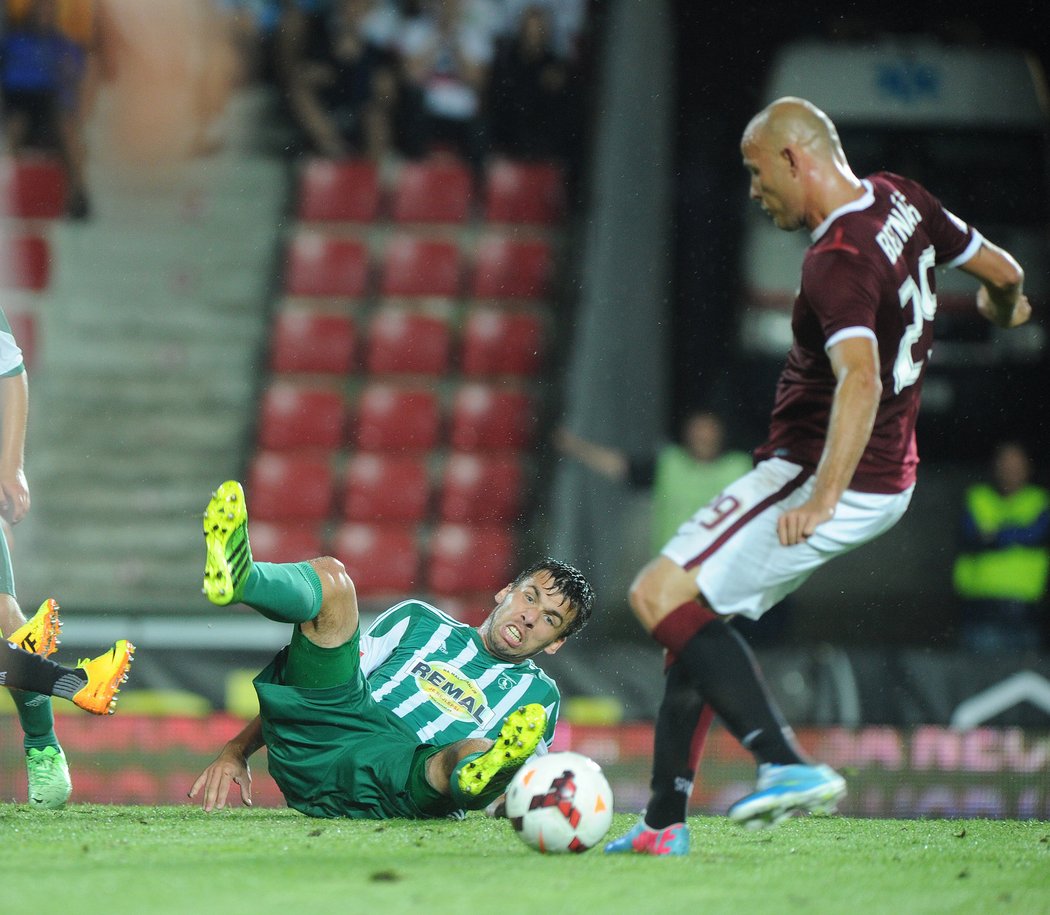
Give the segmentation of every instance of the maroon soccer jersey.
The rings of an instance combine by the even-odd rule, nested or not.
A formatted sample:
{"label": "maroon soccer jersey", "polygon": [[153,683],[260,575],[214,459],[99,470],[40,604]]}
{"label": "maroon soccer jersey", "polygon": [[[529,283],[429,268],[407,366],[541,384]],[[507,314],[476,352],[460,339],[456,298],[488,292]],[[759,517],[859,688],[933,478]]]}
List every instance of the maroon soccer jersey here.
{"label": "maroon soccer jersey", "polygon": [[872,335],[877,341],[883,390],[871,437],[849,487],[863,492],[890,493],[902,491],[914,483],[918,458],[914,433],[923,378],[933,338],[932,324],[936,308],[934,265],[963,263],[976,253],[982,237],[947,210],[920,184],[890,173],[878,173],[866,179],[864,196],[834,211],[815,231],[803,262],[800,292],[793,307],[792,324],[794,341],[778,383],[768,439],[754,452],[757,460],[778,456],[815,469],[823,451],[836,382],[825,347],[849,336]]}

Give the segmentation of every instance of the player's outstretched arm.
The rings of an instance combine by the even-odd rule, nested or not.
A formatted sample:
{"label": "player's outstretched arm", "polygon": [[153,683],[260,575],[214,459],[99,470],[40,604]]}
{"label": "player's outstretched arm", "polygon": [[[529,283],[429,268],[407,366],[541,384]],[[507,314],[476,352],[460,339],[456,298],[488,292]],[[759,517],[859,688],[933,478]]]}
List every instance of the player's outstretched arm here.
{"label": "player's outstretched arm", "polygon": [[251,776],[247,758],[263,745],[260,717],[256,717],[235,737],[225,745],[218,756],[197,779],[187,796],[194,799],[203,787],[202,808],[207,812],[225,808],[232,785],[238,785],[242,802],[247,806],[251,806]]}
{"label": "player's outstretched arm", "polygon": [[22,373],[0,378],[0,414],[3,418],[0,434],[0,515],[12,524],[16,524],[27,515],[30,505],[29,489],[23,469],[28,405],[28,386],[26,374]]}
{"label": "player's outstretched arm", "polygon": [[829,350],[829,356],[837,381],[823,454],[816,471],[813,494],[804,504],[783,514],[778,521],[778,537],[782,545],[791,546],[803,542],[814,532],[817,526],[831,519],[838,501],[850,482],[870,437],[881,394],[878,354],[875,341],[867,336],[843,339]]}
{"label": "player's outstretched arm", "polygon": [[1008,252],[985,240],[974,256],[959,268],[978,278],[982,284],[977,295],[977,308],[980,314],[996,326],[1004,328],[1017,327],[1030,319],[1031,307],[1023,291],[1024,272],[1016,260]]}

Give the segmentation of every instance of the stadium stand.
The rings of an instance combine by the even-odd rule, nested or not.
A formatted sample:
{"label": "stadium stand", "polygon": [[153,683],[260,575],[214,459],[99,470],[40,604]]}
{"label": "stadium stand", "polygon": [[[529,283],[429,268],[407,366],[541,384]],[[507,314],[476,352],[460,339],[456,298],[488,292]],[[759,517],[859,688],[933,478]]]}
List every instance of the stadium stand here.
{"label": "stadium stand", "polygon": [[426,456],[416,454],[379,454],[359,451],[348,460],[341,504],[343,517],[348,521],[421,522],[426,518],[429,507],[431,487]]}
{"label": "stadium stand", "polygon": [[283,310],[276,316],[271,335],[270,370],[278,374],[312,373],[344,376],[353,370],[356,342],[356,333],[353,319],[348,315],[327,313],[303,308]]}
{"label": "stadium stand", "polygon": [[302,223],[325,222],[372,223],[378,217],[382,201],[377,166],[372,162],[360,159],[333,161],[322,159],[312,159],[305,164],[301,172],[297,206],[297,217]]}
{"label": "stadium stand", "polygon": [[246,485],[246,495],[252,508],[252,517],[264,521],[284,522],[297,521],[321,521],[331,514],[336,490],[335,477],[329,455],[322,452],[302,452],[272,453],[262,452],[256,454],[249,469]]}
{"label": "stadium stand", "polygon": [[324,542],[322,525],[308,521],[290,521],[274,522],[253,518],[251,528],[251,543],[254,558],[258,561],[275,562],[299,562],[305,557],[320,556],[324,551]]}
{"label": "stadium stand", "polygon": [[333,556],[343,563],[354,582],[358,595],[365,598],[392,595],[403,596],[412,592],[418,586],[421,561],[416,524],[382,524],[349,522],[338,527],[331,543]]}
{"label": "stadium stand", "polygon": [[407,163],[402,167],[394,186],[391,207],[391,218],[397,224],[457,224],[466,222],[470,214],[473,181],[469,168],[457,159],[442,158]]}
{"label": "stadium stand", "polygon": [[[448,600],[441,605],[463,619],[477,617],[512,574],[534,440],[539,376],[547,348],[556,231],[563,207],[560,168],[498,160],[477,178],[465,163],[448,157],[411,162],[385,177],[366,161],[310,159],[301,169],[284,272],[283,300],[275,312],[270,334],[270,379],[262,394],[249,494],[263,528],[262,547],[269,555],[301,558],[326,549],[346,564],[363,599],[429,591]],[[369,283],[373,251],[377,282]]]}
{"label": "stadium stand", "polygon": [[489,223],[524,224],[553,227],[560,223],[564,214],[564,175],[560,165],[545,163],[530,163],[501,160],[490,165],[486,172],[484,187],[484,202],[485,218]]}
{"label": "stadium stand", "polygon": [[263,394],[260,406],[257,440],[260,447],[267,450],[291,450],[309,447],[334,449],[344,445],[347,414],[346,404],[342,392],[330,386],[302,385],[286,381],[274,381]]}
{"label": "stadium stand", "polygon": [[505,235],[491,233],[478,240],[471,293],[475,299],[542,299],[548,294],[552,267],[550,245],[546,239],[514,240]]}
{"label": "stadium stand", "polygon": [[297,234],[290,243],[285,276],[285,292],[291,296],[318,296],[360,298],[366,294],[369,278],[369,253],[365,244],[358,239],[334,237],[319,232],[311,231]]}
{"label": "stadium stand", "polygon": [[389,240],[383,254],[379,293],[385,297],[418,297],[425,296],[455,298],[461,293],[462,259],[457,242],[444,239],[422,237],[403,231]]}
{"label": "stadium stand", "polygon": [[68,187],[65,171],[57,157],[40,154],[25,154],[17,157],[6,157],[0,160],[0,211],[6,217],[25,220],[47,220],[63,218],[66,210]]}
{"label": "stadium stand", "polygon": [[385,303],[375,312],[370,325],[365,360],[366,369],[373,377],[397,374],[440,376],[446,374],[450,366],[452,338],[449,309],[444,303],[436,303],[425,309]]}

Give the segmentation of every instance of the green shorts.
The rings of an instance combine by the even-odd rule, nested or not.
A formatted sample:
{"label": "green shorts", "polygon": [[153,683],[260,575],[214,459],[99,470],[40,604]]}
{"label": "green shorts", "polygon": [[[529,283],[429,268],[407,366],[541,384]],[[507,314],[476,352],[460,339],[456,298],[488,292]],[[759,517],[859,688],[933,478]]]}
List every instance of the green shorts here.
{"label": "green shorts", "polygon": [[[309,816],[372,819],[441,817],[450,813],[455,805],[443,798],[421,810],[409,791],[410,777],[419,785],[420,768],[436,748],[419,742],[416,734],[402,720],[374,701],[368,684],[359,667],[347,684],[328,688],[308,689],[284,685],[283,674],[289,650],[286,646],[254,680],[260,704],[263,737],[268,750],[268,769],[291,807]],[[358,631],[347,646],[358,656],[360,636]]]}

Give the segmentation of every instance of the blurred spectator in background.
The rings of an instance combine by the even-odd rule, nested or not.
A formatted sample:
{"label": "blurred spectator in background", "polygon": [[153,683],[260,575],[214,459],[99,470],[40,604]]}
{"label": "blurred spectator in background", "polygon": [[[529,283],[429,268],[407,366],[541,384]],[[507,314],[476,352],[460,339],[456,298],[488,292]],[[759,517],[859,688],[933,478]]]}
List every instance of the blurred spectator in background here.
{"label": "blurred spectator in background", "polygon": [[404,151],[413,158],[424,155],[436,147],[450,149],[479,169],[486,152],[486,133],[482,107],[494,54],[494,13],[490,4],[467,0],[429,0],[421,5],[421,14],[405,20],[397,41],[403,72]]}
{"label": "blurred spectator in background", "polygon": [[681,426],[681,444],[667,444],[654,455],[635,458],[622,451],[586,440],[563,427],[557,431],[554,444],[561,453],[579,461],[592,470],[613,481],[637,487],[652,487],[652,541],[658,550],[677,530],[679,525],[721,492],[726,485],[750,470],[754,464],[749,454],[739,451],[724,451],[725,431],[723,421],[715,412],[695,409],[686,415]]}
{"label": "blurred spectator in background", "polygon": [[1040,647],[1043,606],[1050,563],[1050,491],[1033,483],[1030,456],[1018,442],[1004,442],[995,449],[992,465],[992,481],[975,484],[966,491],[959,555],[954,566],[954,586],[960,601],[960,633],[962,645],[971,651],[1036,651]]}
{"label": "blurred spectator in background", "polygon": [[85,181],[86,148],[83,133],[86,78],[95,49],[96,27],[95,8],[92,0],[68,0],[60,5],[58,0],[9,0],[6,6],[7,24],[0,40],[0,81],[7,152],[15,156],[30,148],[55,152],[63,159],[69,187],[68,215],[75,219],[88,218],[90,210]]}
{"label": "blurred spectator in background", "polygon": [[552,48],[560,58],[571,61],[577,58],[580,50],[579,45],[587,21],[588,0],[499,0],[502,16],[500,32],[503,37],[512,35],[518,31],[524,12],[531,8],[541,8],[546,14],[550,29]]}
{"label": "blurred spectator in background", "polygon": [[568,61],[555,52],[549,9],[537,3],[524,7],[514,35],[499,42],[492,72],[489,111],[492,147],[510,157],[557,160],[566,157],[569,109],[570,69]]}
{"label": "blurred spectator in background", "polygon": [[304,147],[314,153],[331,159],[362,154],[379,161],[392,146],[393,110],[397,97],[395,60],[389,45],[389,8],[380,8],[371,0],[336,0],[324,6],[288,3],[280,20],[277,37],[277,52],[292,120],[302,135]]}

